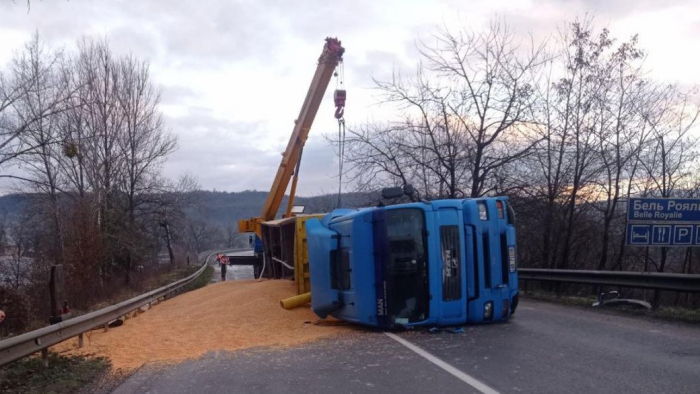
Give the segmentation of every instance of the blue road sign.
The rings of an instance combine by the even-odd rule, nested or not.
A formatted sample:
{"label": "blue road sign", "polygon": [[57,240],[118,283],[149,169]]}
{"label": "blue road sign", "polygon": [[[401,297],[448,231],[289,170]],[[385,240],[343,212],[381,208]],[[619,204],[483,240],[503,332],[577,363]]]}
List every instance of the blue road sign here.
{"label": "blue road sign", "polygon": [[626,241],[628,245],[635,246],[700,246],[700,199],[672,199],[650,198],[630,198],[628,204]]}
{"label": "blue road sign", "polygon": [[628,203],[627,220],[639,222],[691,222],[700,223],[700,199],[675,199],[671,198],[667,199],[653,198],[630,198]]}
{"label": "blue road sign", "polygon": [[686,224],[650,224],[628,223],[626,235],[628,245],[635,246],[700,246],[700,225]]}

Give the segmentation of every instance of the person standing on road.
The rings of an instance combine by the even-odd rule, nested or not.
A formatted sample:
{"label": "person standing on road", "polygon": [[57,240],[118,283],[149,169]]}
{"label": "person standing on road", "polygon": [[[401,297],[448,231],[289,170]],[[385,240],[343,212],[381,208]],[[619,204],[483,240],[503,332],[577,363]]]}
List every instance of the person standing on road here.
{"label": "person standing on road", "polygon": [[219,254],[217,258],[218,261],[220,266],[221,274],[221,281],[225,281],[226,279],[226,273],[228,261],[227,257],[221,254]]}

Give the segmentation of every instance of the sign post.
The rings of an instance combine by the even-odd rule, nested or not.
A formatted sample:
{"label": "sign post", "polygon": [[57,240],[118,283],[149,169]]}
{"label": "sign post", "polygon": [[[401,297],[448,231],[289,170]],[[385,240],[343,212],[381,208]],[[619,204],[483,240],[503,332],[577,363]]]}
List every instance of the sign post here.
{"label": "sign post", "polygon": [[646,246],[677,247],[700,246],[700,199],[648,198],[630,198],[628,203],[626,237],[626,244],[632,246]]}

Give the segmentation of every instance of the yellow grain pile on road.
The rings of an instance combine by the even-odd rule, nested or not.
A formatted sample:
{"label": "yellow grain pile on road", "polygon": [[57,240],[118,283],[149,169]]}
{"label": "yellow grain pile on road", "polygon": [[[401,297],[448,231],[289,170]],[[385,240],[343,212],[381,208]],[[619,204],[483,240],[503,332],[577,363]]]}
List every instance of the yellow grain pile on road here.
{"label": "yellow grain pile on road", "polygon": [[96,330],[86,335],[85,348],[77,350],[77,338],[55,346],[55,351],[97,355],[108,357],[116,369],[128,369],[137,368],[148,362],[175,362],[199,357],[210,351],[235,350],[262,346],[281,347],[297,345],[319,339],[353,331],[352,327],[337,325],[309,324],[319,320],[307,306],[287,311],[279,306],[279,300],[295,294],[295,286],[293,282],[282,280],[257,281],[247,280],[224,282],[210,285],[198,290],[184,294],[160,304],[138,316],[127,320],[123,326],[104,332]]}

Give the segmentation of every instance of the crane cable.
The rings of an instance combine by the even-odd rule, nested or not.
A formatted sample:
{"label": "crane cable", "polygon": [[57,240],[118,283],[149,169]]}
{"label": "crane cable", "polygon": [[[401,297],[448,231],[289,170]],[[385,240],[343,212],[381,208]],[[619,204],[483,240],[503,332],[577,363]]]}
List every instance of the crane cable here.
{"label": "crane cable", "polygon": [[344,109],[346,96],[346,92],[344,89],[344,63],[340,62],[335,73],[336,78],[336,90],[334,96],[336,108],[335,116],[338,121],[338,154],[339,158],[338,195],[336,208],[340,208],[342,204],[342,182],[344,158],[346,134],[344,114]]}
{"label": "crane cable", "polygon": [[345,123],[344,119],[339,119],[338,122],[339,129],[338,133],[339,155],[339,182],[338,197],[337,208],[341,208],[342,198],[342,186],[343,166],[344,162],[345,142],[346,136]]}

